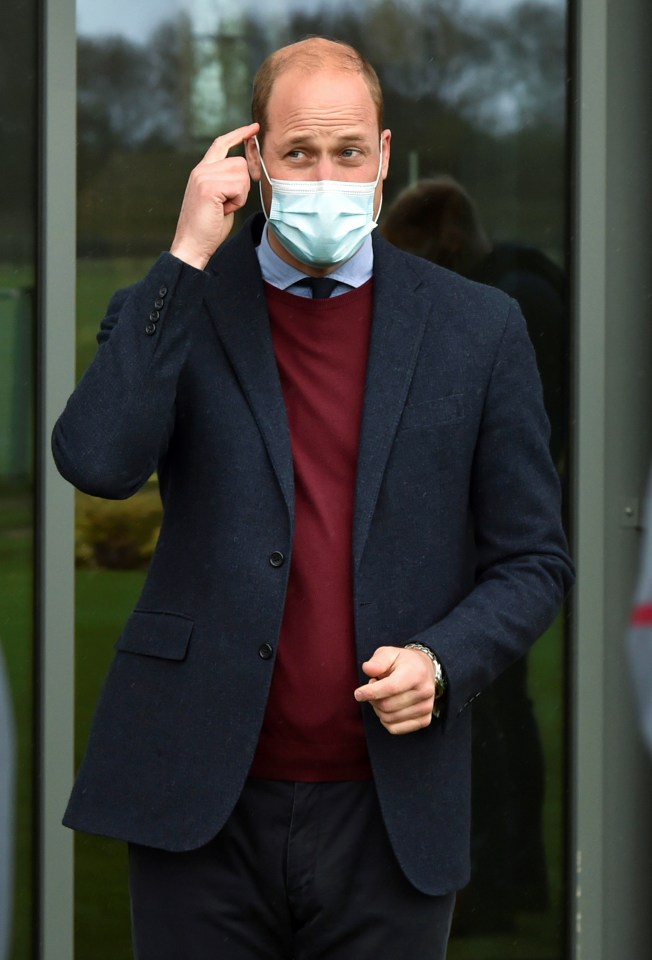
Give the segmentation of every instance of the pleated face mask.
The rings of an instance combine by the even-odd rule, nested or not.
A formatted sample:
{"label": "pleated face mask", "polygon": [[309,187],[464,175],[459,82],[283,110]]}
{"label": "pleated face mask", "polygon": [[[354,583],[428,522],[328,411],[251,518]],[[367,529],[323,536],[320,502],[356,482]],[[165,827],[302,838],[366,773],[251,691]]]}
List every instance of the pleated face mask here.
{"label": "pleated face mask", "polygon": [[347,260],[359,249],[365,239],[376,226],[382,200],[374,217],[374,198],[382,168],[382,139],[380,143],[380,160],[375,181],[362,183],[330,180],[314,181],[281,180],[269,177],[256,136],[255,140],[263,173],[272,187],[272,200],[267,221],[281,244],[300,262],[320,267],[330,266]]}

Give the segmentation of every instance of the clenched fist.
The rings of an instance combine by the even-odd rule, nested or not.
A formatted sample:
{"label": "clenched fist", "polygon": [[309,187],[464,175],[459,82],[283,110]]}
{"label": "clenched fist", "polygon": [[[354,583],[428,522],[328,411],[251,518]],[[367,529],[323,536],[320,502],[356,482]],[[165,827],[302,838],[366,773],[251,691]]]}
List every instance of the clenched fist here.
{"label": "clenched fist", "polygon": [[383,725],[392,734],[408,734],[424,728],[431,723],[435,701],[435,673],[432,661],[426,654],[420,651],[400,647],[384,646],[377,649],[369,660],[362,664],[363,671],[370,679],[368,683],[356,689],[354,695],[357,702],[369,702]]}

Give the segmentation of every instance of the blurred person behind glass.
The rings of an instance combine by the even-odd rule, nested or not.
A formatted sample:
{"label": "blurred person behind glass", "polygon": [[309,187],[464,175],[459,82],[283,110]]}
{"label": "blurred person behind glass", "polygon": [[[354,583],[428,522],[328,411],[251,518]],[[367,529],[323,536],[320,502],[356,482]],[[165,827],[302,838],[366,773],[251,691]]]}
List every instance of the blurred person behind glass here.
{"label": "blurred person behind glass", "polygon": [[398,247],[471,279],[501,289],[516,300],[522,310],[535,351],[543,388],[545,405],[551,427],[551,452],[559,470],[563,473],[563,458],[567,417],[566,402],[566,380],[564,356],[566,338],[566,279],[564,273],[549,257],[536,248],[518,243],[492,243],[480,219],[475,203],[463,187],[453,177],[441,175],[420,181],[403,191],[388,210],[381,227],[382,234]]}
{"label": "blurred person behind glass", "polygon": [[[517,910],[546,909],[549,897],[543,830],[545,763],[538,727],[528,690],[527,661],[521,658],[473,705],[473,757],[474,783],[481,787],[473,792],[472,882],[459,900],[453,932],[462,935],[501,933],[512,929]],[[516,243],[493,244],[479,218],[476,205],[462,186],[451,177],[443,175],[423,180],[404,190],[390,207],[380,230],[385,237],[397,246],[466,277],[504,290],[520,304],[535,349],[547,411],[551,424],[551,452],[560,472],[563,468],[565,433],[564,339],[566,320],[564,275],[557,265],[537,249]]]}

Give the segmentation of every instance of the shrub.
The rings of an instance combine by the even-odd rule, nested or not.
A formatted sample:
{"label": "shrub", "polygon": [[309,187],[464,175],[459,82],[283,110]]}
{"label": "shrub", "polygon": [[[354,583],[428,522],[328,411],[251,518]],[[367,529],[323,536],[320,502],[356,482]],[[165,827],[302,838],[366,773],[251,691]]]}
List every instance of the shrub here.
{"label": "shrub", "polygon": [[75,557],[77,566],[88,568],[127,569],[139,569],[146,566],[152,555],[157,541],[161,522],[162,510],[157,483],[151,482],[130,499],[117,501],[100,499],[78,492],[76,503]]}

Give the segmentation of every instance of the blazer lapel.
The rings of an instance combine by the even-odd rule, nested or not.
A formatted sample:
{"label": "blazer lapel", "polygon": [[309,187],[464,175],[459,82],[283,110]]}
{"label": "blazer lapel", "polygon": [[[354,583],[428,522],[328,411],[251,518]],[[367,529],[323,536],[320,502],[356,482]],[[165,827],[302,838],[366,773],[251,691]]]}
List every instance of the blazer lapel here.
{"label": "blazer lapel", "polygon": [[211,317],[260,430],[289,511],[291,522],[294,514],[294,489],[293,466],[288,420],[274,353],[263,284],[252,237],[257,225],[255,221],[244,226],[234,238],[221,248],[211,262],[209,269],[214,275],[207,284],[206,301]]}
{"label": "blazer lapel", "polygon": [[[405,257],[379,237],[374,240],[374,314],[367,371],[357,471],[353,533],[353,553],[355,570],[359,566],[392,443],[406,400],[431,304],[419,295],[420,277],[406,266]],[[206,301],[212,319],[260,430],[292,520],[294,512],[294,489],[293,466],[288,420],[272,343],[263,284],[252,237],[258,225],[255,219],[217,252],[208,269],[213,275],[207,284]]]}
{"label": "blazer lapel", "polygon": [[389,244],[379,238],[374,240],[374,313],[368,362],[357,472],[353,538],[354,571],[359,567],[389,454],[410,386],[431,304],[418,294],[421,279],[407,267],[405,258]]}

